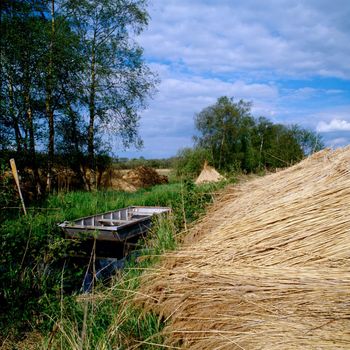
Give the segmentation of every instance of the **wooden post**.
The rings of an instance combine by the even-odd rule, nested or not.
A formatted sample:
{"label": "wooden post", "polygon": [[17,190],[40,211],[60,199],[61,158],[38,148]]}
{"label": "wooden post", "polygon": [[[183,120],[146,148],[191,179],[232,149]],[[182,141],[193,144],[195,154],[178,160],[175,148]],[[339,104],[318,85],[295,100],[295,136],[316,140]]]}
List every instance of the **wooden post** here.
{"label": "wooden post", "polygon": [[13,175],[18,189],[19,194],[23,208],[24,214],[27,215],[27,213],[23,198],[20,186],[18,174],[15,161],[14,159],[10,159],[10,163]]}

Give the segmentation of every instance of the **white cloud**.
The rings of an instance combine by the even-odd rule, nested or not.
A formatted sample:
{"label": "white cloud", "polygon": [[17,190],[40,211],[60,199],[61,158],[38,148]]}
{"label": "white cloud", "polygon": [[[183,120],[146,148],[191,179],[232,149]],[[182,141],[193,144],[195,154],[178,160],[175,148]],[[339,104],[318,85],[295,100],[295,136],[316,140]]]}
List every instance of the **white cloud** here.
{"label": "white cloud", "polygon": [[350,4],[348,0],[298,2],[289,0],[249,1],[220,1],[154,0],[150,9],[152,17],[149,30],[144,33],[141,41],[147,55],[158,60],[168,60],[182,64],[197,72],[230,73],[236,74],[238,71],[256,75],[256,71],[270,75],[309,76],[314,75],[346,78],[350,78],[350,55],[348,18],[350,17]]}
{"label": "white cloud", "polygon": [[322,121],[318,123],[317,128],[316,127],[317,132],[321,132],[326,133],[326,132],[343,131],[350,131],[350,122],[349,122],[345,120],[336,119],[332,119],[329,123]]}
{"label": "white cloud", "polygon": [[349,143],[349,138],[343,137],[339,137],[341,138],[336,138],[329,141],[328,143],[331,148],[343,147]]}
{"label": "white cloud", "polygon": [[[144,148],[141,153],[149,156],[159,154],[176,155],[178,148],[192,145],[192,138],[195,133],[194,120],[194,116],[204,108],[216,102],[217,98],[224,96],[234,97],[235,100],[243,99],[249,101],[253,101],[253,113],[256,115],[264,115],[268,117],[274,115],[274,102],[278,97],[278,90],[273,84],[249,83],[242,81],[229,82],[214,78],[208,78],[197,76],[178,75],[170,71],[163,66],[159,66],[158,69],[161,79],[158,93],[150,104],[149,108],[143,113],[141,121],[140,130],[141,137],[144,141]],[[154,149],[156,145],[159,140],[157,153]],[[132,152],[132,157],[136,154]]]}
{"label": "white cloud", "polygon": [[140,44],[145,50],[145,56],[152,69],[159,73],[161,80],[158,93],[142,115],[140,132],[145,144],[144,150],[138,153],[146,156],[161,155],[167,156],[174,155],[179,148],[191,144],[192,136],[195,132],[193,119],[194,115],[223,95],[253,101],[253,114],[266,116],[274,122],[289,124],[295,123],[324,133],[327,143],[343,137],[342,133],[350,127],[348,120],[350,107],[349,83],[350,75],[350,0],[310,0],[306,1],[290,0],[190,0],[151,0],[149,9],[151,17],[149,28],[141,36]]}
{"label": "white cloud", "polygon": [[254,113],[268,115],[273,114],[271,107],[278,96],[278,90],[273,84],[247,83],[243,81],[228,82],[215,78],[207,78],[199,76],[176,75],[163,67],[160,69],[161,75],[161,83],[159,87],[159,92],[150,105],[150,107],[143,115],[141,122],[141,131],[143,136],[147,137],[151,137],[161,133],[171,135],[188,135],[192,136],[194,132],[194,115],[209,105],[215,103],[218,97],[223,96],[233,97],[236,99],[254,100]]}

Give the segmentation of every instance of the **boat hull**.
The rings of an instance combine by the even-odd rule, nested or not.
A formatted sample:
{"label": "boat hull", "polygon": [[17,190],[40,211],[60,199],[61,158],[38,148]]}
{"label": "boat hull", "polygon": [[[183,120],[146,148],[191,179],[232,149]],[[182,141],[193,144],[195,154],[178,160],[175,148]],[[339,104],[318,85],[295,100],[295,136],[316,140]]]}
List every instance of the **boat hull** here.
{"label": "boat hull", "polygon": [[154,216],[165,215],[170,213],[171,209],[166,207],[150,207],[130,206],[132,207],[125,208],[96,215],[82,218],[72,221],[59,224],[66,234],[67,238],[76,239],[92,239],[117,242],[122,242],[134,237],[145,234],[150,229],[152,222]]}

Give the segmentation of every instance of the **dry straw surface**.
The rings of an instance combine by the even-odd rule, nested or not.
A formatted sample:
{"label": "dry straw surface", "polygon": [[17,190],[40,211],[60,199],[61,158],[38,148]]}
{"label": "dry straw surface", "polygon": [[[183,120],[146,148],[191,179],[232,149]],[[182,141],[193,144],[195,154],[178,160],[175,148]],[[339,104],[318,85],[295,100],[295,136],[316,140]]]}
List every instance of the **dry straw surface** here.
{"label": "dry straw surface", "polygon": [[206,161],[200,174],[194,183],[199,184],[214,182],[218,182],[221,181],[225,179],[221,174],[216,171],[216,169],[208,165]]}
{"label": "dry straw surface", "polygon": [[288,169],[230,188],[211,209],[208,214],[192,231],[178,251],[167,254],[156,269],[146,274],[138,302],[158,313],[168,323],[164,331],[167,346],[195,349],[350,349],[350,147],[336,151],[324,150]]}

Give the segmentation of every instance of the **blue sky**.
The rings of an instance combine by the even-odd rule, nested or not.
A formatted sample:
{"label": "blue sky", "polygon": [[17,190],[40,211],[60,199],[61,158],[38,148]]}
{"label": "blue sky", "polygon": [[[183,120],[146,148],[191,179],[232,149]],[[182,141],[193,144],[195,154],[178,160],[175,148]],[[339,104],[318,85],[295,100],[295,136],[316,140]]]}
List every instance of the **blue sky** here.
{"label": "blue sky", "polygon": [[150,23],[148,29],[137,39],[144,49],[145,58],[153,71],[157,72],[161,81],[158,87],[158,92],[142,115],[140,123],[140,134],[144,142],[144,148],[139,151],[131,149],[126,152],[116,151],[117,156],[156,158],[174,156],[181,147],[192,146],[192,137],[195,133],[194,124],[194,115],[223,95],[253,102],[253,115],[266,117],[275,122],[287,124],[295,123],[320,132],[327,146],[336,147],[350,143],[350,0],[190,0],[149,0]]}

